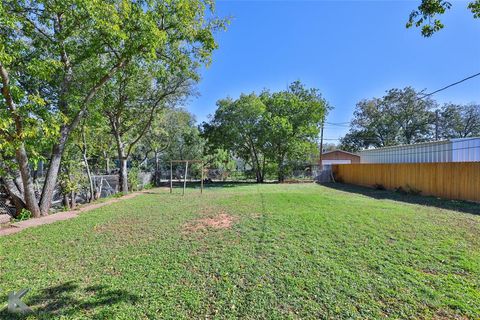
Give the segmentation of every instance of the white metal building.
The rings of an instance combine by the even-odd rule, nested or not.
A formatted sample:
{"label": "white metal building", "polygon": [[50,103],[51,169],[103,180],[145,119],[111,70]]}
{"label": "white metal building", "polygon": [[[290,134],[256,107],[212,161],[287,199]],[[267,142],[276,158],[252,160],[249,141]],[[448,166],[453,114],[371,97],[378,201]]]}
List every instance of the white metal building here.
{"label": "white metal building", "polygon": [[361,163],[417,163],[440,162],[459,162],[480,161],[480,137],[474,137],[472,138],[451,139],[447,140],[423,143],[388,147],[364,150],[359,152]]}

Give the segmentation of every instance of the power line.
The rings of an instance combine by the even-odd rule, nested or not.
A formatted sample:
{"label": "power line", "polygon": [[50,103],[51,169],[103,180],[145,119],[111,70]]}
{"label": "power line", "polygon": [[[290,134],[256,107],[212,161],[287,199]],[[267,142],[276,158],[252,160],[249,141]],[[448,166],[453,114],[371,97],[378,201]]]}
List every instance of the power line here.
{"label": "power line", "polygon": [[478,76],[480,76],[480,72],[475,74],[474,74],[463,79],[448,85],[432,92],[424,95],[423,96],[418,98],[417,100],[420,100],[433,95],[437,93],[445,90],[449,88],[454,86]]}
{"label": "power line", "polygon": [[348,127],[350,126],[350,122],[335,123],[329,122],[325,122],[325,123],[330,125],[344,127]]}
{"label": "power line", "polygon": [[[478,73],[477,73],[467,77],[448,85],[434,91],[430,93],[426,94],[421,97],[418,98],[414,101],[417,101],[428,97],[452,87],[469,80],[478,76],[480,76],[480,72]],[[343,122],[339,123],[325,122],[325,124],[327,124],[335,126],[347,128],[350,127],[351,122]],[[332,139],[324,138],[323,140],[339,141],[341,138],[336,139]],[[361,139],[365,141],[367,140],[365,139]]]}

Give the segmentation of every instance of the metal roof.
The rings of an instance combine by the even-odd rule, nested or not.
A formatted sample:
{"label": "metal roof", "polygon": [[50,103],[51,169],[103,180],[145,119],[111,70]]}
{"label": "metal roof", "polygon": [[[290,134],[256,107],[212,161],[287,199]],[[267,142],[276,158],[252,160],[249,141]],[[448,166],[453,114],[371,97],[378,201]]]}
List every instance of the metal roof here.
{"label": "metal roof", "polygon": [[392,146],[383,147],[370,149],[367,149],[359,151],[359,153],[375,151],[388,150],[403,148],[422,146],[435,145],[439,144],[443,144],[451,142],[461,142],[471,140],[480,140],[480,137],[469,137],[467,138],[455,138],[443,140],[426,142],[417,143]]}
{"label": "metal roof", "polygon": [[335,152],[340,152],[352,155],[359,157],[359,154],[353,153],[346,151],[338,149],[334,149],[334,150],[323,152],[322,155],[323,155]]}

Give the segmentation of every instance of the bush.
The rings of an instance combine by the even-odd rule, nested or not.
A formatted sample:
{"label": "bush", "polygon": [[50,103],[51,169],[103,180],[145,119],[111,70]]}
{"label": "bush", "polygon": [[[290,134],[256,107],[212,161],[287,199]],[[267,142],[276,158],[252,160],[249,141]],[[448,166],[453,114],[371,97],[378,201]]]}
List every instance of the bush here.
{"label": "bush", "polygon": [[28,210],[24,208],[23,208],[21,212],[19,214],[15,219],[15,221],[24,221],[30,219],[32,217],[32,213]]}
{"label": "bush", "polygon": [[151,189],[155,187],[153,183],[148,183],[142,187],[144,188],[142,189]]}
{"label": "bush", "polygon": [[128,183],[130,191],[137,191],[141,189],[140,182],[140,169],[137,167],[131,167],[128,173]]}

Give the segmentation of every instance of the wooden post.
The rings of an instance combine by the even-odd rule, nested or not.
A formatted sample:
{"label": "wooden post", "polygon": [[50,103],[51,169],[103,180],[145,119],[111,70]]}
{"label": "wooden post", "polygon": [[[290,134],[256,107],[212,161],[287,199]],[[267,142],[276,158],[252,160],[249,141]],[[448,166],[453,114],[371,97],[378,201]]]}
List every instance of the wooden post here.
{"label": "wooden post", "polygon": [[173,176],[172,160],[170,163],[170,193],[172,193]]}
{"label": "wooden post", "polygon": [[201,164],[201,194],[203,194],[204,180],[204,170],[203,161]]}
{"label": "wooden post", "polygon": [[184,183],[183,190],[183,194],[181,195],[185,195],[186,184],[187,180],[188,166],[188,161],[186,161],[185,170]]}

